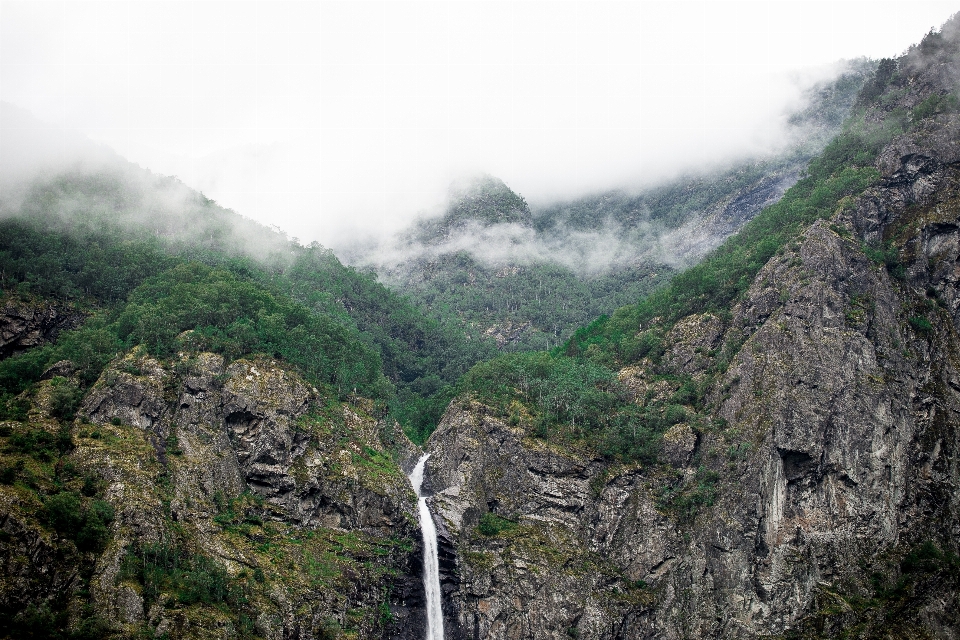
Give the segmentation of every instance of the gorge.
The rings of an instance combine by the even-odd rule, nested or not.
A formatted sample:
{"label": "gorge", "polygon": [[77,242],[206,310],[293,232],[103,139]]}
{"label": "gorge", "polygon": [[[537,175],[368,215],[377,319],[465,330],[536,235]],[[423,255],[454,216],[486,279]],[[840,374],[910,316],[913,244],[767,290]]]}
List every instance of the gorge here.
{"label": "gorge", "polygon": [[[712,249],[641,294],[538,350],[525,348],[516,307],[487,335],[488,301],[551,265],[481,267],[462,254],[422,258],[424,307],[316,244],[304,246],[241,218],[179,182],[124,164],[43,176],[0,200],[0,638],[541,639],[960,637],[960,72],[960,17],[954,17],[899,57],[870,64],[847,103],[843,124],[786,184],[780,174],[723,192],[711,210],[729,213]],[[491,178],[421,230],[449,238],[458,230],[514,224],[531,236],[548,227],[501,181]],[[565,209],[570,217],[616,199],[611,196]],[[628,226],[633,203],[616,208]],[[706,178],[697,184],[715,195],[720,188]]]}

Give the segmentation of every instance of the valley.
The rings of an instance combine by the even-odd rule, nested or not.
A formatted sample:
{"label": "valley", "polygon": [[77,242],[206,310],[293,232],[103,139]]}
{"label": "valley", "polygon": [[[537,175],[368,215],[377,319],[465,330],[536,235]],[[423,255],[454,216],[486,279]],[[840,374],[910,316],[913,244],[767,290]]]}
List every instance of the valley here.
{"label": "valley", "polygon": [[[612,191],[534,207],[497,177],[482,176],[457,187],[441,215],[422,217],[397,236],[339,251],[298,242],[229,210],[173,178],[157,176],[118,157],[45,175],[2,191],[0,221],[0,638],[424,638],[440,613],[445,639],[953,637],[959,633],[960,499],[956,492],[960,446],[960,271],[960,18],[955,17],[897,58],[853,64],[790,118],[799,142],[782,154],[684,177],[636,192]],[[425,586],[422,517],[433,524],[438,590]]]}

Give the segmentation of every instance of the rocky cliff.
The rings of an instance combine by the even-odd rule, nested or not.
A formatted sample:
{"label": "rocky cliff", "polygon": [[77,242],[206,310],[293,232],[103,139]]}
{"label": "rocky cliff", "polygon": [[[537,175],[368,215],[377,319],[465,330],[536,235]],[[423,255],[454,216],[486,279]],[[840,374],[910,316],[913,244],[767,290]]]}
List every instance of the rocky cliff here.
{"label": "rocky cliff", "polygon": [[[828,164],[827,178],[850,187],[825,214],[801,212],[794,234],[747,270],[720,275],[737,281],[729,306],[675,317],[644,317],[613,373],[588,359],[603,349],[599,341],[567,356],[567,378],[589,376],[592,395],[611,415],[627,405],[614,429],[649,432],[648,448],[626,455],[584,435],[591,412],[583,408],[546,413],[518,393],[503,406],[466,392],[452,402],[424,448],[430,454],[424,486],[440,537],[441,586],[447,639],[960,637],[960,429],[960,105],[957,97],[960,17],[898,61],[881,61],[840,141],[826,150],[851,162],[810,164],[808,205],[830,190],[814,174]],[[415,497],[404,473],[421,453],[373,401],[313,387],[292,365],[266,355],[233,357],[189,347],[250,330],[251,323],[185,331],[156,357],[117,334],[103,363],[125,344],[92,385],[69,360],[4,369],[5,377],[34,376],[3,399],[9,420],[0,421],[0,638],[421,638],[425,633],[421,548]],[[70,308],[50,302],[4,302],[0,358],[45,344],[82,319]],[[559,356],[535,353],[538,375],[549,376]],[[775,181],[747,207],[780,193]]]}
{"label": "rocky cliff", "polygon": [[22,299],[15,297],[7,297],[0,302],[0,359],[55,341],[60,332],[78,327],[85,318],[85,314],[67,305],[41,299]]}
{"label": "rocky cliff", "polygon": [[[883,148],[875,164],[881,179],[858,198],[844,200],[831,219],[815,222],[767,263],[728,316],[696,315],[672,325],[661,361],[632,363],[620,373],[641,405],[684,375],[707,383],[708,419],[672,427],[664,436],[662,461],[655,465],[617,465],[589,451],[536,439],[532,420],[508,418],[466,397],[452,405],[427,445],[434,508],[449,551],[445,559],[446,614],[457,638],[959,637],[960,514],[957,500],[960,399],[960,298],[957,294],[960,226],[960,115],[924,112],[932,96],[941,101],[955,82],[950,65],[916,65],[923,46],[902,61],[896,100],[867,111],[867,119],[901,118],[909,109],[917,121]],[[719,363],[721,353],[735,353],[729,363]]]}
{"label": "rocky cliff", "polygon": [[[52,385],[70,384],[63,376],[42,383],[30,399],[33,406],[28,422],[4,422],[4,469],[17,469],[20,477],[4,476],[0,491],[4,504],[0,552],[5,568],[0,600],[4,612],[21,611],[13,627],[35,631],[44,615],[54,627],[58,608],[71,611],[73,629],[88,628],[97,635],[189,637],[328,638],[350,633],[358,637],[420,637],[423,628],[420,538],[412,489],[396,461],[417,454],[401,434],[373,416],[373,404],[359,399],[346,405],[322,397],[294,372],[269,359],[226,362],[219,354],[182,352],[174,361],[162,363],[138,348],[113,362],[87,394],[72,425],[51,415],[48,398]],[[73,495],[88,522],[93,508],[109,509],[108,528],[95,544],[60,522],[52,506],[61,495]],[[57,453],[21,445],[55,432],[67,443]]]}

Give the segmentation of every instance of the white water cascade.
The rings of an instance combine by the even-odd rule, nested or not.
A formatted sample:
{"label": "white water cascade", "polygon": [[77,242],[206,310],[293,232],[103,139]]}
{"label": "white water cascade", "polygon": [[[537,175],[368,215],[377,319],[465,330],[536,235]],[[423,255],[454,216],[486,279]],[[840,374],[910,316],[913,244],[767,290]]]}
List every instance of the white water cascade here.
{"label": "white water cascade", "polygon": [[427,618],[427,631],[425,640],[443,640],[443,625],[439,573],[438,548],[436,528],[426,502],[426,498],[421,495],[421,487],[424,475],[425,463],[431,454],[425,454],[418,461],[409,478],[418,498],[419,517],[423,540],[424,552],[423,562],[424,566],[423,578],[426,596]]}

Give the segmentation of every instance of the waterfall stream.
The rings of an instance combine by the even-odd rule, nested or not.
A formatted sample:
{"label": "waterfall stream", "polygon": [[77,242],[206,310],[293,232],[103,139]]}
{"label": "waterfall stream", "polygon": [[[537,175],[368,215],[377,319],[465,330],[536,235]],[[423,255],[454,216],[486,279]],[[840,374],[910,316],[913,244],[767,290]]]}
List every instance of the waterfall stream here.
{"label": "waterfall stream", "polygon": [[425,640],[443,640],[443,625],[439,576],[438,547],[436,529],[425,497],[421,496],[421,487],[424,475],[425,463],[431,454],[425,454],[418,461],[409,478],[418,498],[419,517],[423,540],[424,553],[423,562],[424,566],[423,577],[426,596],[427,618],[427,631]]}

